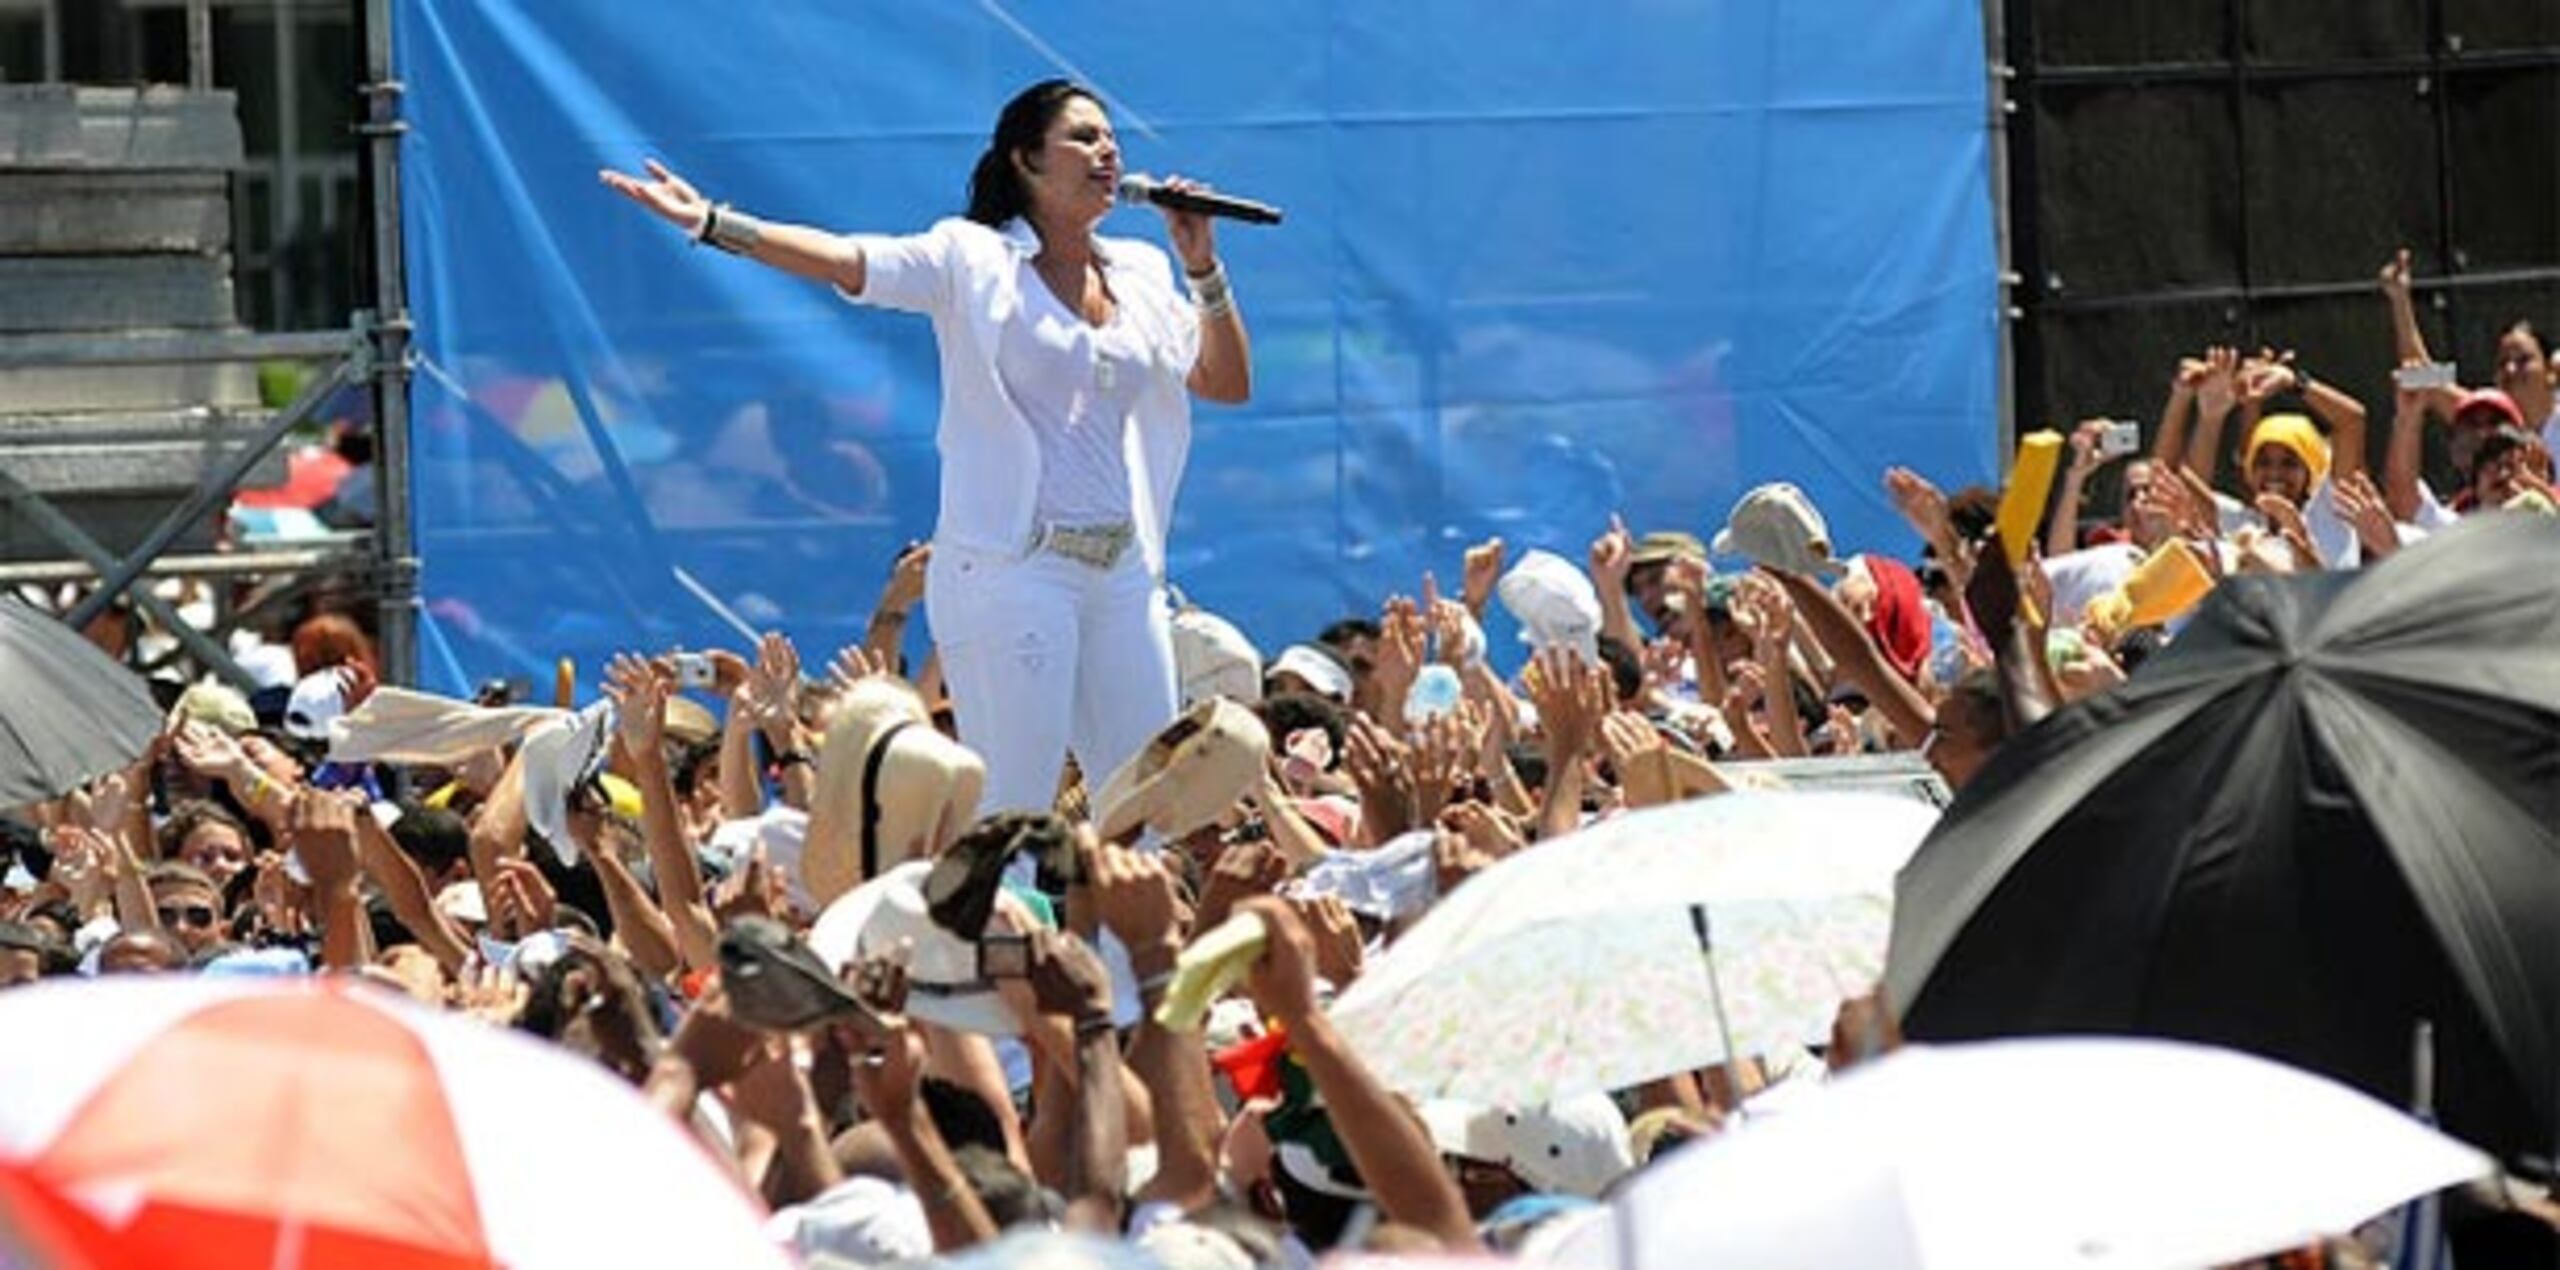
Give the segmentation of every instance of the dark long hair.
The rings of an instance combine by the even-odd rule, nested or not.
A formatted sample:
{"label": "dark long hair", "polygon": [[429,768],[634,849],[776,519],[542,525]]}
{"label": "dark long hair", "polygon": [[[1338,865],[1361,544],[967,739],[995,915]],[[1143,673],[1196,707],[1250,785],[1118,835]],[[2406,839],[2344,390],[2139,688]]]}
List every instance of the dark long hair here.
{"label": "dark long hair", "polygon": [[1047,130],[1069,101],[1079,97],[1100,103],[1094,92],[1067,79],[1049,79],[1034,84],[1015,95],[1000,111],[990,142],[975,164],[969,182],[968,219],[993,228],[1029,211],[1029,197],[1011,158],[1017,151],[1037,151],[1043,145]]}

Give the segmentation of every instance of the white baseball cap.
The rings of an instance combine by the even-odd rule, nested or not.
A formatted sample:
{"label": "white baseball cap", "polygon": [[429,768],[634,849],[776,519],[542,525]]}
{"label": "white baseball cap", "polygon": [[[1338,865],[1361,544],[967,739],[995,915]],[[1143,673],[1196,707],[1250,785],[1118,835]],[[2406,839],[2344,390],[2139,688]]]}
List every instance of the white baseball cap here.
{"label": "white baseball cap", "polygon": [[1206,609],[1184,608],[1171,618],[1172,647],[1177,668],[1181,706],[1186,708],[1203,699],[1219,695],[1251,705],[1262,698],[1261,656],[1258,650],[1236,626]]}

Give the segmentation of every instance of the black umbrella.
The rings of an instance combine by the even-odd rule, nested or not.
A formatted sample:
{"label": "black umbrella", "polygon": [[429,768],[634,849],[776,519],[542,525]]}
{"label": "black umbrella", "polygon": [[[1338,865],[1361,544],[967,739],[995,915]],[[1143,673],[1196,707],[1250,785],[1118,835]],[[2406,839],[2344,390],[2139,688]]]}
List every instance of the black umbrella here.
{"label": "black umbrella", "polygon": [[2439,1114],[2450,1131],[2503,1154],[2551,1153],[2560,1136],[2560,662],[2560,519],[2503,513],[2473,519],[2362,574],[2226,581],[2173,646],[2115,692],[2065,709],[2010,742],[1963,792],[1900,876],[1887,979],[1915,1040],[2075,1032],[2133,1033],[2223,1043],[2335,1076],[2397,1105],[2410,1102],[2414,1026],[2433,1021]]}
{"label": "black umbrella", "polygon": [[14,598],[0,598],[0,809],[52,798],[135,762],[161,729],[163,717],[142,680],[58,620]]}

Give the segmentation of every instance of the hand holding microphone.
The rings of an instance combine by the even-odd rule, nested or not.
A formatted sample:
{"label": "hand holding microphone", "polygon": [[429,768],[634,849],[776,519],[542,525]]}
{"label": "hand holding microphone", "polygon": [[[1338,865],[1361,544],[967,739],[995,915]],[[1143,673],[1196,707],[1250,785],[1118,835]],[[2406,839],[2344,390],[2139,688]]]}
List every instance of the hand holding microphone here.
{"label": "hand holding microphone", "polygon": [[1194,186],[1172,184],[1141,173],[1132,173],[1122,176],[1117,188],[1118,202],[1125,206],[1145,204],[1173,210],[1264,225],[1279,224],[1283,213],[1276,207]]}

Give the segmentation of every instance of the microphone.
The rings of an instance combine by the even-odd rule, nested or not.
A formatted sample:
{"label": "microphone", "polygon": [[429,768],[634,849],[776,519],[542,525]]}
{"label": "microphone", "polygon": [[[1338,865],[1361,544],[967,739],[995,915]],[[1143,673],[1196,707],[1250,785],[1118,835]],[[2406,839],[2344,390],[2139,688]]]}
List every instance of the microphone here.
{"label": "microphone", "polygon": [[1266,225],[1282,222],[1282,211],[1269,205],[1203,189],[1181,189],[1172,187],[1144,174],[1133,174],[1122,176],[1117,188],[1117,201],[1123,205],[1151,204],[1159,207]]}

